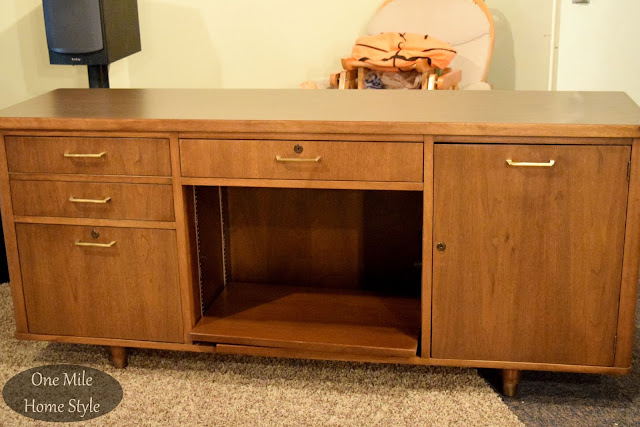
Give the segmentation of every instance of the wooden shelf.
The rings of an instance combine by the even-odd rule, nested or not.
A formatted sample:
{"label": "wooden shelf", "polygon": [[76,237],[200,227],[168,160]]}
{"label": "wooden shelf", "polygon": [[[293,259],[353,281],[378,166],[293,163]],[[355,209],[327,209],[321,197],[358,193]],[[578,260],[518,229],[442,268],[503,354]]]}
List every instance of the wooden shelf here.
{"label": "wooden shelf", "polygon": [[301,349],[317,351],[408,357],[416,356],[420,329],[420,300],[416,299],[366,293],[361,291],[242,283],[230,283],[215,301],[189,335],[193,340],[228,344]]}

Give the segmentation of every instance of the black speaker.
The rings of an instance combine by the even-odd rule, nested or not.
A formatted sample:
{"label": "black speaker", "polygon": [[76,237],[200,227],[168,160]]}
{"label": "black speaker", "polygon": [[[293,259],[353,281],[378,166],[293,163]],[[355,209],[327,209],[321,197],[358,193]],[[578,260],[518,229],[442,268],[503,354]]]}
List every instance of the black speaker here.
{"label": "black speaker", "polygon": [[101,70],[106,73],[106,67],[95,68],[90,66],[104,66],[141,50],[138,15],[137,0],[43,0],[44,15],[50,62],[51,64],[88,65],[90,78],[92,71]]}

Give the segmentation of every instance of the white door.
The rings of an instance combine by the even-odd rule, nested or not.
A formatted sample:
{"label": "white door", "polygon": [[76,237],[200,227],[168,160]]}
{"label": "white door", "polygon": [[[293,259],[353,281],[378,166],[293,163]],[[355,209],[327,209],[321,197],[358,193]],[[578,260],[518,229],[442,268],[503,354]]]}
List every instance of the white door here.
{"label": "white door", "polygon": [[640,15],[640,0],[591,0],[589,4],[574,4],[569,0],[562,0],[560,22],[557,80],[557,90],[592,90],[625,91],[640,105],[640,26],[638,22]]}
{"label": "white door", "polygon": [[484,0],[493,15],[495,30],[495,43],[491,66],[487,81],[493,85],[494,89],[529,90],[547,90],[549,86],[549,72],[551,59],[553,19],[554,13],[554,0]]}

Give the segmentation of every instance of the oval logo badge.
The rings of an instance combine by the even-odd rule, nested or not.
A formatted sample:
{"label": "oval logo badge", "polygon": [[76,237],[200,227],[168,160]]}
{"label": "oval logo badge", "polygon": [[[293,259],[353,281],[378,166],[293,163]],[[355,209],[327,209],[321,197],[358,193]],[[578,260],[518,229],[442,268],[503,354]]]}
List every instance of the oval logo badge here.
{"label": "oval logo badge", "polygon": [[97,369],[76,365],[64,365],[60,364],[37,367],[21,372],[10,379],[5,385],[2,391],[4,400],[9,407],[20,414],[33,419],[54,422],[65,422],[86,421],[106,414],[118,406],[123,397],[123,389],[117,380],[111,376]]}

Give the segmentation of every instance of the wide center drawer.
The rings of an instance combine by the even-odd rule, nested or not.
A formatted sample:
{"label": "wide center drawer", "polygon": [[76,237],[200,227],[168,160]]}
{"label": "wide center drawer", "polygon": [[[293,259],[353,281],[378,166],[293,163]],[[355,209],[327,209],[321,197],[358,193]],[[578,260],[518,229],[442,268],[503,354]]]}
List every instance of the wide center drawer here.
{"label": "wide center drawer", "polygon": [[310,141],[283,141],[180,139],[181,173],[185,177],[281,179],[412,182],[423,182],[423,143],[386,142]]}
{"label": "wide center drawer", "polygon": [[5,136],[8,167],[9,172],[26,173],[40,173],[122,175],[157,176],[171,176],[169,141],[165,139],[141,138],[69,137],[27,137]]}
{"label": "wide center drawer", "polygon": [[42,181],[26,181],[12,180],[10,184],[14,211],[15,215],[36,216],[69,217],[143,220],[174,221],[174,215],[172,185],[101,183]]}

